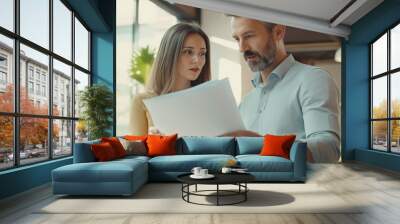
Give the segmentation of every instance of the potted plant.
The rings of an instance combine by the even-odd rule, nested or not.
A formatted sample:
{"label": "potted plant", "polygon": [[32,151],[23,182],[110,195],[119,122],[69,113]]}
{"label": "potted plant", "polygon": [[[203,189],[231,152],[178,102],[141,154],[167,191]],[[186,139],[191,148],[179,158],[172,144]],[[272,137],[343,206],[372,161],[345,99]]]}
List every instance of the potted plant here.
{"label": "potted plant", "polygon": [[101,137],[110,136],[108,130],[112,124],[112,120],[113,110],[112,112],[113,104],[113,95],[111,91],[105,85],[99,84],[95,84],[87,87],[80,93],[80,98],[79,105],[82,109],[82,116],[81,116],[84,121],[84,123],[87,127],[89,140],[96,139]]}

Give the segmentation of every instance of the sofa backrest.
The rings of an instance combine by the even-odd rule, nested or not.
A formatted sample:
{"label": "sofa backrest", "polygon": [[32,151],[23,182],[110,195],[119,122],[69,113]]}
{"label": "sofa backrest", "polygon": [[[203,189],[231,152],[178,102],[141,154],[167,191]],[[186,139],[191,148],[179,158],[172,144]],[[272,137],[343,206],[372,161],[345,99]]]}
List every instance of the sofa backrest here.
{"label": "sofa backrest", "polygon": [[232,137],[199,137],[195,136],[191,137],[185,137],[178,138],[177,147],[177,154],[187,154],[191,155],[198,154],[218,154],[235,155],[235,139]]}
{"label": "sofa backrest", "polygon": [[264,137],[236,137],[236,155],[251,154],[258,154],[260,153],[263,146]]}
{"label": "sofa backrest", "polygon": [[[259,154],[263,146],[264,137],[235,137],[237,138],[229,137],[196,137],[180,137],[177,141],[176,147],[178,155],[186,154],[190,155],[203,154],[223,154],[235,156],[235,155],[252,154]],[[74,154],[73,159],[74,163],[91,162],[97,161],[96,160],[91,150],[90,144],[99,144],[101,140],[95,140],[79,143],[75,143]],[[291,152],[294,148],[299,147],[298,142],[299,141],[295,141],[292,147]]]}
{"label": "sofa backrest", "polygon": [[94,162],[96,161],[94,155],[91,150],[91,145],[100,143],[100,140],[94,140],[92,141],[88,141],[79,143],[75,143],[74,148],[73,159],[73,163],[77,163]]}

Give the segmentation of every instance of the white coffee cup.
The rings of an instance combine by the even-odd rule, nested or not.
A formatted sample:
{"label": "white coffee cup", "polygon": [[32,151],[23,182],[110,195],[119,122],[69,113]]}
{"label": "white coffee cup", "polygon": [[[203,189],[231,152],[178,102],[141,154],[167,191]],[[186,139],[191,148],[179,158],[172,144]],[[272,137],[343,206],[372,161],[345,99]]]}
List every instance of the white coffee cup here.
{"label": "white coffee cup", "polygon": [[233,170],[231,168],[227,167],[222,167],[222,168],[221,172],[224,173],[229,173]]}
{"label": "white coffee cup", "polygon": [[208,169],[201,169],[200,172],[200,176],[207,176],[208,174]]}
{"label": "white coffee cup", "polygon": [[198,176],[202,174],[200,173],[202,169],[202,167],[194,167],[195,168],[192,168],[191,172],[195,175],[197,175]]}

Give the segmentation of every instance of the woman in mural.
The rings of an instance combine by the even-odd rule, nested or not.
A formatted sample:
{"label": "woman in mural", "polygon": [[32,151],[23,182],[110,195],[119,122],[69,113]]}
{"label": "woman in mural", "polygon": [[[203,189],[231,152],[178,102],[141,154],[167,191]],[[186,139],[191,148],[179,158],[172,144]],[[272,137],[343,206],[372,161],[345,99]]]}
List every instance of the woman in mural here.
{"label": "woman in mural", "polygon": [[144,104],[143,101],[145,99],[186,89],[210,80],[210,45],[208,36],[202,31],[200,27],[194,24],[184,23],[179,23],[169,28],[166,32],[163,37],[153,65],[149,80],[147,84],[146,92],[136,95],[133,99],[132,107],[130,117],[130,125],[132,134],[137,135],[144,135],[149,133],[149,129],[153,132],[157,132],[157,128],[151,128],[153,125],[151,117]]}

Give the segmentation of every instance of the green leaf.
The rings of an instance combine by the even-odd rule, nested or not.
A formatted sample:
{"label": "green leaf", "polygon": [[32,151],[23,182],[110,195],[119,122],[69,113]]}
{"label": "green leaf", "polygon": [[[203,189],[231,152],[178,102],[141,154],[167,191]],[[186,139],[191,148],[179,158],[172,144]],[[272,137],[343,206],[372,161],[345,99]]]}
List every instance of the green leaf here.
{"label": "green leaf", "polygon": [[90,87],[86,87],[84,90],[79,93],[80,97],[80,105],[79,105],[82,109],[82,115],[81,117],[85,122],[87,126],[89,134],[89,139],[96,139],[102,137],[109,136],[109,134],[106,130],[112,125],[113,105],[113,93],[105,85],[99,84],[95,84]]}
{"label": "green leaf", "polygon": [[143,84],[147,81],[147,78],[150,72],[152,65],[154,61],[155,54],[154,50],[150,50],[149,46],[145,46],[147,47],[141,48],[136,52],[134,54],[131,61],[131,70],[130,68],[131,74],[131,78],[134,79]]}

